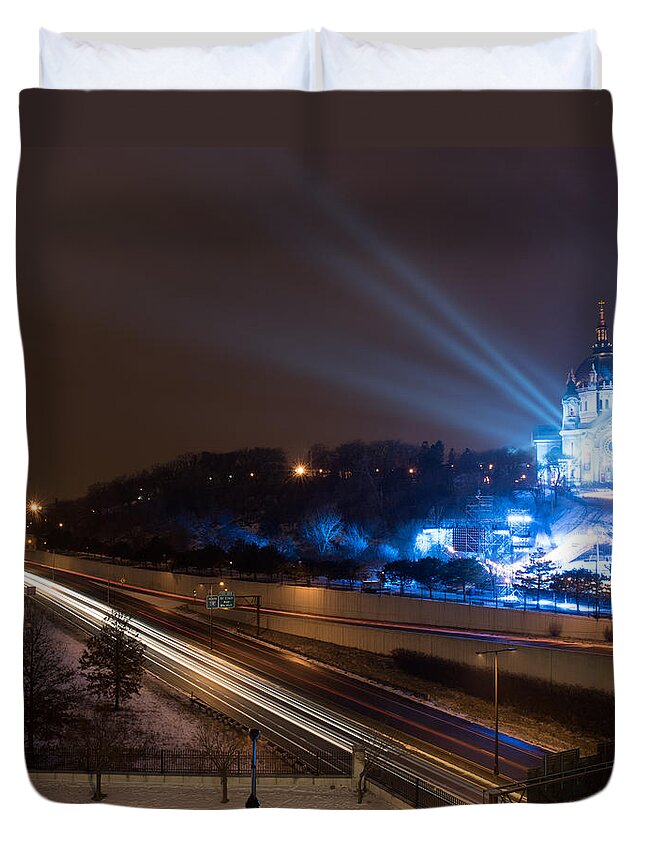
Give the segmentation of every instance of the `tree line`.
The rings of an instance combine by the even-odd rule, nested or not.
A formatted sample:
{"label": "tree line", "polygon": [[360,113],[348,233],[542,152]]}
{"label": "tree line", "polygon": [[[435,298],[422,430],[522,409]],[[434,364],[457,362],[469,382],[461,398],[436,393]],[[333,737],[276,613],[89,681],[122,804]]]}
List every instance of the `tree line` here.
{"label": "tree line", "polygon": [[186,567],[210,561],[211,565],[232,563],[243,570],[251,556],[262,564],[261,572],[271,573],[279,568],[324,562],[371,569],[396,560],[416,559],[416,535],[429,518],[438,524],[447,516],[462,513],[466,499],[479,491],[510,502],[518,492],[531,492],[534,482],[529,453],[506,448],[481,453],[446,451],[442,441],[416,446],[397,441],[346,443],[333,448],[314,445],[303,460],[289,460],[281,449],[256,448],[221,454],[205,453],[186,455],[154,468],[92,486],[83,498],[48,505],[38,517],[28,517],[28,529],[44,548],[106,555],[114,559],[164,567]]}

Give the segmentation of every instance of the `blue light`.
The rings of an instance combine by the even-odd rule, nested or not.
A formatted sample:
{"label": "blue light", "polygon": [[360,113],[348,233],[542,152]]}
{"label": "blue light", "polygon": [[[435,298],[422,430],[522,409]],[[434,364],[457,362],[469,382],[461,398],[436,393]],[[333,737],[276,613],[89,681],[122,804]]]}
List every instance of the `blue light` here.
{"label": "blue light", "polygon": [[532,523],[533,519],[530,515],[524,514],[509,514],[507,517],[507,521],[509,525],[518,524],[528,524]]}
{"label": "blue light", "polygon": [[425,528],[418,533],[415,540],[414,555],[417,560],[430,554],[437,556],[441,551],[450,550],[452,539],[452,532],[451,528]]}
{"label": "blue light", "polygon": [[417,534],[415,542],[415,552],[422,556],[426,556],[431,547],[431,539],[429,535],[429,531],[424,530]]}
{"label": "blue light", "polygon": [[[397,288],[393,291],[384,284],[380,284],[380,291],[394,309],[405,316],[427,336],[431,335],[452,351],[453,355],[482,377],[513,397],[520,391],[527,410],[548,413],[548,418],[559,417],[559,410],[512,362],[496,349],[490,337],[479,332],[464,314],[463,306],[454,306],[433,284],[430,280],[399,254],[384,242],[383,237],[358,220],[349,210],[319,186],[317,195],[320,203],[342,226],[365,246],[373,257],[375,253],[397,277]],[[417,306],[410,302],[405,306],[400,299],[400,285],[402,281],[414,292],[415,300],[419,297],[428,303],[433,313],[422,316]],[[458,335],[474,348],[469,351],[455,336],[446,332],[445,321],[452,324]],[[503,376],[499,376],[486,365],[492,359]],[[508,388],[508,383],[515,384],[515,389]],[[326,258],[336,257],[334,253],[329,253]],[[533,400],[526,400],[527,394]],[[371,280],[372,289],[375,283]]]}

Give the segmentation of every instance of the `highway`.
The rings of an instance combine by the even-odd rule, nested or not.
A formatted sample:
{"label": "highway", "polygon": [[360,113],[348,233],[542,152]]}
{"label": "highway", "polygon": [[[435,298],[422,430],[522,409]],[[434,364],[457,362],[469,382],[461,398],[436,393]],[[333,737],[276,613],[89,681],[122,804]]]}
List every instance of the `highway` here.
{"label": "highway", "polygon": [[[365,628],[374,628],[382,630],[391,630],[415,633],[420,633],[481,642],[493,642],[533,648],[542,648],[572,651],[582,651],[587,654],[613,655],[612,645],[591,642],[549,637],[532,637],[508,633],[444,627],[411,622],[395,622],[329,615],[315,614],[262,607],[260,613],[282,617],[296,617],[342,624],[355,625]],[[239,609],[254,609],[249,607]]]}
{"label": "highway", "polygon": [[[214,626],[214,652],[208,652],[209,626],[177,611],[177,599],[161,596],[154,599],[111,585],[110,605],[130,614],[145,646],[148,668],[171,685],[200,698],[246,725],[259,727],[266,737],[288,749],[317,750],[332,746],[349,751],[354,744],[362,743],[378,753],[380,761],[418,776],[466,802],[482,802],[482,790],[492,785],[493,731],[381,687],[305,659],[294,654]],[[36,586],[38,593],[74,623],[87,630],[95,630],[108,612],[105,584],[86,577],[65,574],[53,582],[44,570],[25,572],[25,584]],[[527,768],[539,764],[545,750],[501,734],[500,739],[500,772],[506,779],[523,780]]]}
{"label": "highway", "polygon": [[[569,652],[613,656],[613,644],[557,637],[546,637],[526,636],[516,633],[447,627],[410,622],[398,622],[332,615],[318,614],[299,611],[278,609],[262,606],[259,611],[262,615],[280,617],[294,617],[343,625],[351,625],[379,630],[389,630],[424,634],[476,642],[480,643],[485,642],[532,648],[543,648]],[[126,583],[119,588],[156,596],[179,599],[189,602],[202,601],[204,599],[175,593],[165,593],[157,590]],[[60,579],[62,573],[69,577],[82,578],[95,581],[105,586],[107,582],[104,578],[75,570],[56,567],[55,572]],[[25,560],[25,565],[30,570],[52,572],[52,565]],[[255,610],[250,606],[240,606],[241,610]],[[115,581],[110,585],[115,589]]]}

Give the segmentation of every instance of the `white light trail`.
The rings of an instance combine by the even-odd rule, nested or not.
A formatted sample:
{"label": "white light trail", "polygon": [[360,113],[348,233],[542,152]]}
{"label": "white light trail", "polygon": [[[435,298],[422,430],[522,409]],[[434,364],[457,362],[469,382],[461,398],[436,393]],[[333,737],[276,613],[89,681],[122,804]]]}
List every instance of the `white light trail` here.
{"label": "white light trail", "polygon": [[[356,746],[361,746],[370,752],[379,754],[379,763],[388,765],[390,770],[400,772],[403,768],[397,765],[397,756],[424,763],[431,762],[429,768],[440,774],[453,774],[456,768],[449,760],[433,756],[394,737],[384,735],[368,725],[364,725],[268,680],[206,650],[202,650],[179,638],[170,636],[133,617],[130,623],[145,646],[145,657],[153,667],[186,684],[186,692],[197,690],[212,698],[213,703],[234,719],[243,716],[264,727],[267,736],[315,752],[321,743],[349,752]],[[70,614],[88,630],[96,632],[112,609],[109,605],[35,574],[25,571],[25,583],[36,588],[40,595]],[[459,779],[461,784],[477,785],[480,793],[482,781],[476,772],[466,772],[460,768]]]}

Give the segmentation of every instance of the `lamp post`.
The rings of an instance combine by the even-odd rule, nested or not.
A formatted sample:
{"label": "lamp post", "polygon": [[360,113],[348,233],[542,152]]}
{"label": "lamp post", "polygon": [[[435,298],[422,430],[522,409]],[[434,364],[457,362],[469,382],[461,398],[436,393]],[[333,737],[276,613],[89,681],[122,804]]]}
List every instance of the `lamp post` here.
{"label": "lamp post", "polygon": [[498,692],[499,670],[498,658],[500,653],[512,652],[516,651],[516,647],[507,647],[503,648],[477,652],[477,656],[494,655],[494,691],[495,725],[494,758],[494,769],[493,771],[495,776],[499,776],[499,703]]}
{"label": "lamp post", "polygon": [[597,540],[595,550],[595,618],[599,620],[600,612],[599,589],[599,543]]}
{"label": "lamp post", "polygon": [[209,608],[209,648],[211,652],[213,649],[213,609],[212,604],[213,586],[211,582],[210,587],[211,605]]}
{"label": "lamp post", "polygon": [[[209,593],[206,602],[209,614],[209,648],[211,652],[213,649],[213,608],[212,604],[213,592],[213,586],[212,581],[209,586]],[[202,587],[206,585],[203,583],[198,584]],[[223,586],[223,582],[220,582],[220,586]]]}
{"label": "lamp post", "polygon": [[252,742],[251,784],[251,792],[245,804],[245,808],[260,808],[260,803],[256,795],[257,761],[257,741],[260,735],[260,731],[257,729],[250,729],[249,736]]}

